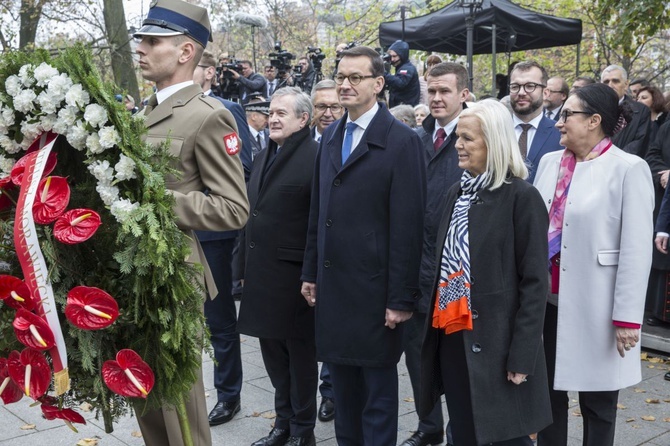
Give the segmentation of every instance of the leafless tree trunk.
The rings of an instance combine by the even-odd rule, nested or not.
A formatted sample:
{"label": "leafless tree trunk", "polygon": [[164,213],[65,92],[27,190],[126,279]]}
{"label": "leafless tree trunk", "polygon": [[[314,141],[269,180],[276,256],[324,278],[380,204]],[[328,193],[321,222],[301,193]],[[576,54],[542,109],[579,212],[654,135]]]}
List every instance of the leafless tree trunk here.
{"label": "leafless tree trunk", "polygon": [[117,85],[134,97],[138,105],[140,99],[137,78],[135,72],[129,35],[124,12],[123,0],[103,0],[103,13],[107,38],[110,47],[112,67],[114,78]]}

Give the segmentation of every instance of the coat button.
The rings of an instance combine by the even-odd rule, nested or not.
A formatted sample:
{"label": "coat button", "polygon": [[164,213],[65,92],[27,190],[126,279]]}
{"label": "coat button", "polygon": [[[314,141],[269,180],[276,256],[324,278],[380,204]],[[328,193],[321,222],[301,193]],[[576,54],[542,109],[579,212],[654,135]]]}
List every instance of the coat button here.
{"label": "coat button", "polygon": [[327,227],[331,227],[332,225],[332,221],[331,219],[327,219],[325,223]]}
{"label": "coat button", "polygon": [[258,212],[259,211],[255,210],[252,212],[252,216],[254,217],[258,216]]}
{"label": "coat button", "polygon": [[474,275],[473,277],[471,274],[470,279],[470,284],[473,285],[474,285],[475,281]]}
{"label": "coat button", "polygon": [[252,249],[255,248],[256,245],[255,242],[254,243],[253,241],[249,243],[249,247]]}
{"label": "coat button", "polygon": [[341,180],[338,178],[333,181],[333,185],[337,187],[338,186],[341,184]]}
{"label": "coat button", "polygon": [[473,308],[472,313],[472,319],[475,320],[478,318],[478,314],[477,310],[474,310]]}
{"label": "coat button", "polygon": [[324,266],[325,268],[329,268],[331,266],[331,262],[329,260],[325,260],[327,261],[324,261]]}
{"label": "coat button", "polygon": [[472,344],[471,349],[473,353],[480,353],[482,349],[481,350],[481,345],[477,343],[473,343],[475,344]]}

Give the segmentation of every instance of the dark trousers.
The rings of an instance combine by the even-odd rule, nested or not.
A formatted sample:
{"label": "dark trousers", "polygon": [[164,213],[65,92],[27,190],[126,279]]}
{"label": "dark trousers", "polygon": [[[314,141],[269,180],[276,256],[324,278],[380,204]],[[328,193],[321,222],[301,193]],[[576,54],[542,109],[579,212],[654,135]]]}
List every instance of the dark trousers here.
{"label": "dark trousers", "polygon": [[318,370],[314,338],[276,339],[260,338],[260,346],[263,360],[270,379],[275,390],[275,408],[276,416],[274,428],[289,430],[292,436],[301,437],[309,437],[313,434],[316,418],[316,392],[318,381]]}
{"label": "dark trousers", "polygon": [[329,398],[334,400],[333,390],[332,389],[332,385],[329,368],[327,363],[322,363],[320,374],[319,379],[320,377],[321,383],[319,386],[319,391],[322,398]]}
{"label": "dark trousers", "polygon": [[337,409],[337,414],[335,418],[335,431],[338,446],[384,446],[395,445],[397,440],[398,410],[398,378],[396,366],[386,367],[361,367],[329,363],[330,370]]}
{"label": "dark trousers", "polygon": [[215,240],[201,242],[201,244],[218,290],[218,296],[214,299],[207,298],[204,307],[205,318],[209,329],[216,362],[214,369],[214,384],[217,391],[217,398],[219,402],[231,402],[239,399],[243,379],[240,340],[240,335],[236,332],[237,316],[235,304],[231,293],[232,287],[232,255],[235,238]]}
{"label": "dark trousers", "polygon": [[[415,405],[418,412],[419,401],[420,383],[421,347],[423,335],[423,329],[427,315],[426,313],[414,313],[412,317],[407,321],[403,323],[403,344],[406,366],[408,370],[411,382]],[[444,423],[442,411],[442,403],[439,399],[428,416],[419,420],[418,430],[427,433],[431,433],[442,432]]]}
{"label": "dark trousers", "polygon": [[[458,446],[479,446],[476,438],[468,370],[465,354],[462,332],[449,335],[441,334],[439,340],[439,353],[442,378],[449,415],[451,429],[453,437],[453,443]],[[488,444],[498,446],[534,446],[528,435],[508,440]]]}
{"label": "dark trousers", "polygon": [[[557,334],[557,307],[551,304],[547,304],[544,329],[544,340],[553,423],[538,433],[538,446],[566,446],[568,442],[568,419],[569,399],[567,391],[558,391],[553,389],[555,373]],[[579,392],[579,402],[584,425],[583,446],[610,446],[614,444],[618,395],[619,391],[606,391],[602,392]]]}

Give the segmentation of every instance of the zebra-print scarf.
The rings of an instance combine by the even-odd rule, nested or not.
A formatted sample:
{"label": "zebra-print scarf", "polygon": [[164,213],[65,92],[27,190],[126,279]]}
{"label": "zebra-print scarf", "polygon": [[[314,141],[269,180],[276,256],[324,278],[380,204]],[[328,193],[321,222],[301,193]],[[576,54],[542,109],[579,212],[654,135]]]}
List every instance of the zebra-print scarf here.
{"label": "zebra-print scarf", "polygon": [[456,202],[452,214],[441,258],[440,277],[437,290],[432,326],[436,328],[444,329],[448,335],[464,329],[472,330],[472,323],[470,297],[470,263],[468,213],[471,205],[477,198],[477,193],[489,184],[489,177],[486,172],[476,177],[472,176],[468,171],[464,171],[461,180],[461,195]]}

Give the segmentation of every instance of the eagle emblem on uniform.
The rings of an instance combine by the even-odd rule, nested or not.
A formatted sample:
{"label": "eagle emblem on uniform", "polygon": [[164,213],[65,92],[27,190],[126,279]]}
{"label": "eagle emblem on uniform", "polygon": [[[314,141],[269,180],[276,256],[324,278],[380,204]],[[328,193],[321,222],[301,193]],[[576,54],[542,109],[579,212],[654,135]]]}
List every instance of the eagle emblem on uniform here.
{"label": "eagle emblem on uniform", "polygon": [[231,156],[235,155],[239,152],[240,148],[240,142],[237,134],[233,132],[223,137],[224,142],[226,151]]}

